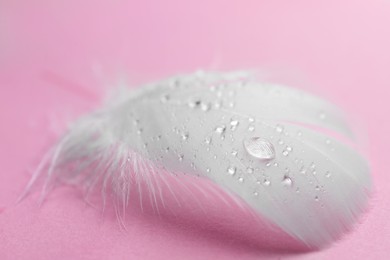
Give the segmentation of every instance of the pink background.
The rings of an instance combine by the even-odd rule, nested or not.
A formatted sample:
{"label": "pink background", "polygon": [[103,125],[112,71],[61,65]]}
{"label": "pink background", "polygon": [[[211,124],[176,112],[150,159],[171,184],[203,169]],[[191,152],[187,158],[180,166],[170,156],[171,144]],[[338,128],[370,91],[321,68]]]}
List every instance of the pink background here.
{"label": "pink background", "polygon": [[[309,259],[388,259],[390,251],[390,178],[389,170],[390,132],[390,0],[271,1],[181,0],[155,1],[37,0],[33,1],[1,0],[0,6],[0,259],[234,259],[284,258]],[[126,75],[134,83],[176,73],[191,71],[199,68],[211,69],[259,68],[269,77],[301,87],[329,98],[358,120],[366,137],[367,151],[370,155],[375,188],[369,213],[364,216],[355,230],[326,250],[311,252],[277,232],[252,227],[254,222],[244,214],[227,207],[205,202],[206,215],[187,207],[173,209],[175,214],[166,213],[159,217],[149,212],[142,214],[135,207],[127,221],[128,232],[120,231],[114,218],[107,217],[101,218],[99,211],[85,205],[79,194],[69,187],[56,189],[40,209],[37,205],[37,195],[32,195],[18,205],[13,204],[29,178],[29,170],[33,169],[57,133],[64,129],[65,122],[95,106],[104,86],[111,85]]]}

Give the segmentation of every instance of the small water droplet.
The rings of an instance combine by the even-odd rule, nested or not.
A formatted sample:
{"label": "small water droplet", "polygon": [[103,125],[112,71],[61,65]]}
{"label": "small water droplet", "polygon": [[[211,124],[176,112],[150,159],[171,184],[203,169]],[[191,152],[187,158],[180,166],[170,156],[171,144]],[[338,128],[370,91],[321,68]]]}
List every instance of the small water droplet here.
{"label": "small water droplet", "polygon": [[179,155],[179,160],[180,162],[183,161],[184,157],[184,155]]}
{"label": "small water droplet", "polygon": [[207,168],[206,171],[208,173],[211,171],[210,168]]}
{"label": "small water droplet", "polygon": [[255,171],[254,170],[252,167],[248,167],[246,171],[247,171],[247,173],[251,174]]}
{"label": "small water droplet", "polygon": [[230,168],[229,166],[227,170],[228,174],[233,175],[235,175],[236,171],[236,167],[232,166],[230,166]]}
{"label": "small water droplet", "polygon": [[244,182],[244,178],[243,177],[239,177],[238,180],[241,184],[242,183]]}
{"label": "small water droplet", "polygon": [[137,134],[140,135],[142,134],[143,130],[142,128],[141,128],[137,130]]}
{"label": "small water droplet", "polygon": [[250,125],[248,128],[249,133],[250,132],[253,132],[255,130],[255,126],[254,125]]}
{"label": "small water droplet", "polygon": [[215,109],[220,109],[222,105],[222,103],[218,101],[218,102],[215,103],[214,106]]}
{"label": "small water droplet", "polygon": [[270,186],[271,182],[269,181],[271,180],[265,179],[263,183],[264,186]]}
{"label": "small water droplet", "polygon": [[208,103],[202,103],[201,106],[201,110],[205,112],[209,111],[211,109],[211,105]]}
{"label": "small water droplet", "polygon": [[251,123],[252,123],[256,120],[255,119],[251,117],[247,119],[249,120],[248,121]]}
{"label": "small water droplet", "polygon": [[318,191],[320,190],[320,187],[318,185],[314,188]]}
{"label": "small water droplet", "polygon": [[285,156],[288,156],[289,154],[290,153],[286,150],[285,150],[281,153]]}
{"label": "small water droplet", "polygon": [[258,159],[264,160],[268,160],[276,158],[275,157],[275,150],[273,145],[268,140],[258,137],[252,137],[243,141],[244,148],[245,148],[249,155]]}
{"label": "small water droplet", "polygon": [[316,195],[314,199],[316,200],[314,201],[319,201],[319,197],[317,196]]}
{"label": "small water droplet", "polygon": [[284,143],[284,141],[280,139],[278,142],[279,145],[283,145]]}
{"label": "small water droplet", "polygon": [[284,129],[284,127],[278,124],[275,129],[277,131],[275,132],[282,133]]}
{"label": "small water droplet", "polygon": [[239,124],[239,121],[237,120],[232,119],[230,123],[231,129],[233,131],[236,129]]}
{"label": "small water droplet", "polygon": [[255,196],[258,196],[259,195],[257,191],[253,192],[254,197]]}
{"label": "small water droplet", "polygon": [[292,150],[292,147],[288,146],[285,148],[287,150],[285,151],[292,152],[293,148]]}
{"label": "small water droplet", "polygon": [[184,141],[188,139],[189,137],[189,133],[187,132],[184,133],[183,132],[181,138],[182,136],[182,140],[184,140]]}
{"label": "small water droplet", "polygon": [[232,150],[231,155],[235,157],[237,156],[238,152],[237,150]]}
{"label": "small water droplet", "polygon": [[193,100],[189,102],[188,105],[190,108],[194,108],[198,107],[201,103],[201,101],[199,100]]}
{"label": "small water droplet", "polygon": [[211,144],[212,138],[210,137],[206,137],[205,139],[205,143],[208,145]]}
{"label": "small water droplet", "polygon": [[222,135],[225,131],[226,130],[226,126],[224,125],[220,125],[222,126],[219,126],[215,128],[215,132]]}
{"label": "small water droplet", "polygon": [[330,178],[331,176],[331,174],[328,170],[325,174],[325,177]]}
{"label": "small water droplet", "polygon": [[276,162],[272,165],[274,165],[274,167],[278,167],[279,166],[278,162]]}
{"label": "small water droplet", "polygon": [[289,176],[285,176],[282,181],[282,184],[287,187],[291,187],[293,183],[291,178]]}

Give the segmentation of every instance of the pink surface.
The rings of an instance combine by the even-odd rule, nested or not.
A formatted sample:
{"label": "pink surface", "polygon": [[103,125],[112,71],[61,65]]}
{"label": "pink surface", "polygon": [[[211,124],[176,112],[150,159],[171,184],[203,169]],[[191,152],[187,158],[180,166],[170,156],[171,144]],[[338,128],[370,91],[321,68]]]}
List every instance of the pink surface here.
{"label": "pink surface", "polygon": [[[51,1],[47,0],[27,1],[0,1],[0,259],[216,259],[296,258],[301,259],[387,259],[390,252],[390,180],[388,160],[390,141],[390,101],[390,0],[318,1],[208,1],[204,0],[192,1],[126,1],[122,0],[104,1]],[[116,220],[109,215],[101,219],[99,211],[85,205],[79,194],[69,187],[58,188],[41,208],[36,205],[37,195],[31,196],[18,205],[11,204],[23,189],[29,177],[28,173],[37,163],[57,132],[64,128],[64,119],[71,119],[94,106],[103,86],[114,83],[127,73],[132,83],[175,73],[204,68],[224,69],[253,67],[264,69],[274,77],[328,97],[359,120],[367,137],[367,151],[370,155],[375,189],[369,213],[364,216],[356,229],[330,248],[320,251],[309,252],[279,232],[251,226],[255,223],[244,214],[227,207],[205,203],[207,215],[189,207],[175,208],[158,216],[150,212],[142,214],[135,208],[129,215],[126,232],[119,230]]]}

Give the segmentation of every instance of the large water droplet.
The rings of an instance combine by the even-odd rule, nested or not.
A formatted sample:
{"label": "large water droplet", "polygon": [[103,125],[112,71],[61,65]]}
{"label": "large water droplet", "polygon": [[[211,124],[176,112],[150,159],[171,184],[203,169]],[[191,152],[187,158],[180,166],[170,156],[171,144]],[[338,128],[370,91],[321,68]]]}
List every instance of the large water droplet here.
{"label": "large water droplet", "polygon": [[243,143],[244,147],[248,153],[249,154],[254,157],[263,160],[267,160],[274,159],[275,157],[275,149],[272,143],[271,144],[268,140],[258,137],[251,137],[251,138],[244,140]]}

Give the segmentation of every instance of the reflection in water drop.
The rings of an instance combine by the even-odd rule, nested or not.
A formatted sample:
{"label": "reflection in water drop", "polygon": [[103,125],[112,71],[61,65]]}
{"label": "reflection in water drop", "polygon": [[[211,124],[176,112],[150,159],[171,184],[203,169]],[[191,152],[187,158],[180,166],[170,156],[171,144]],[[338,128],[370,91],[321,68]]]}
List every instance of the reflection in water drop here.
{"label": "reflection in water drop", "polygon": [[244,140],[243,143],[244,147],[248,153],[251,156],[261,160],[267,160],[274,159],[275,157],[275,150],[273,145],[268,140],[258,137],[251,137],[251,138]]}

